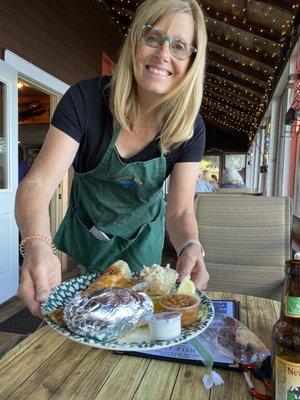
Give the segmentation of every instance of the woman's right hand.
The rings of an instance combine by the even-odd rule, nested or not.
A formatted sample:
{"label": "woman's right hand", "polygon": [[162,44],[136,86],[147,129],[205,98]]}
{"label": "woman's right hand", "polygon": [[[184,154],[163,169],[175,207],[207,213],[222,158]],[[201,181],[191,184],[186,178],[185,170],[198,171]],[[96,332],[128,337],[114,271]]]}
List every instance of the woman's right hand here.
{"label": "woman's right hand", "polygon": [[47,298],[54,287],[61,283],[61,264],[59,258],[54,254],[47,244],[40,241],[36,241],[28,244],[26,247],[26,252],[23,263],[20,283],[18,291],[18,295],[24,302],[32,314],[37,316],[41,316],[41,309],[40,311],[41,302]]}

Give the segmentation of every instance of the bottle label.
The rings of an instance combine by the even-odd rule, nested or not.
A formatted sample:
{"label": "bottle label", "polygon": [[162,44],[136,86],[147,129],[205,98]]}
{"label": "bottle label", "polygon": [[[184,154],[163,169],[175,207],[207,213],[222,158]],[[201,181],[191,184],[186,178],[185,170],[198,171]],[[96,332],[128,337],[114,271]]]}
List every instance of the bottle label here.
{"label": "bottle label", "polygon": [[285,308],[285,312],[286,316],[296,318],[300,318],[300,297],[298,297],[286,296],[285,299],[286,304]]}
{"label": "bottle label", "polygon": [[300,364],[290,362],[280,357],[276,356],[275,363],[276,378],[275,395],[276,400],[291,400],[300,399]]}

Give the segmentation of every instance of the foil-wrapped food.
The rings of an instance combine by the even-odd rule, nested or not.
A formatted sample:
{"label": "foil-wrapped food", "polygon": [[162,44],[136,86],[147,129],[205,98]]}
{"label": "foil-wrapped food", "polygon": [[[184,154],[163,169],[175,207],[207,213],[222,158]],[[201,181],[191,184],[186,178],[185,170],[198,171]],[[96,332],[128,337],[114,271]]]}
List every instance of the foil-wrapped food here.
{"label": "foil-wrapped food", "polygon": [[128,289],[119,287],[110,287],[84,294],[77,293],[68,305],[64,308],[64,320],[70,330],[75,333],[87,337],[91,337],[100,340],[114,340],[129,332],[144,323],[146,318],[153,314],[153,304],[150,298],[144,293],[138,293]]}

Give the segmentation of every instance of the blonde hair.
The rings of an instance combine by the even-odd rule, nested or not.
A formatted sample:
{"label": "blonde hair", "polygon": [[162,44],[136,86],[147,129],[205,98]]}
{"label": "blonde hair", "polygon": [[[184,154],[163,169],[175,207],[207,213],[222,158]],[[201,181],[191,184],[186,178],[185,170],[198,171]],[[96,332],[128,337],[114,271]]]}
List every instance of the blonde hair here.
{"label": "blonde hair", "polygon": [[138,7],[137,13],[124,44],[111,81],[111,87],[110,108],[112,113],[124,130],[131,131],[139,112],[136,85],[134,74],[135,68],[134,61],[142,29],[146,23],[153,24],[167,15],[173,14],[186,13],[190,14],[194,20],[196,55],[191,57],[192,62],[183,80],[171,91],[154,104],[148,112],[155,110],[159,112],[163,123],[160,135],[160,148],[165,153],[193,136],[195,120],[200,109],[203,93],[205,65],[207,38],[204,15],[196,0],[147,0]]}

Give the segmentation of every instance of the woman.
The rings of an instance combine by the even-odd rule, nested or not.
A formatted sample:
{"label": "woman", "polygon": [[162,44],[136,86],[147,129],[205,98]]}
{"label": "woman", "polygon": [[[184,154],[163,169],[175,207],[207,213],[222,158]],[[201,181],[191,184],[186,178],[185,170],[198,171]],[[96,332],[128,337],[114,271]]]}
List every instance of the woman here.
{"label": "woman", "polygon": [[198,239],[197,223],[194,213],[193,201],[200,160],[204,149],[205,134],[203,122],[198,113],[202,98],[206,45],[207,41],[203,13],[195,0],[147,0],[139,8],[124,45],[110,85],[103,79],[92,79],[78,83],[69,89],[58,106],[42,149],[29,174],[20,186],[17,194],[16,217],[23,238],[22,245],[25,255],[19,292],[20,296],[34,315],[39,313],[40,303],[61,280],[61,267],[58,259],[54,254],[51,240],[48,207],[53,194],[73,161],[75,172],[70,202],[67,214],[54,239],[58,248],[68,253],[88,271],[102,271],[119,258],[127,261],[133,271],[138,271],[142,266],[160,262],[163,243],[164,219],[165,214],[162,187],[165,178],[171,173],[166,216],[166,224],[172,242],[178,253],[177,269],[180,279],[189,274],[199,288],[206,288],[208,276],[203,259],[203,252]]}

